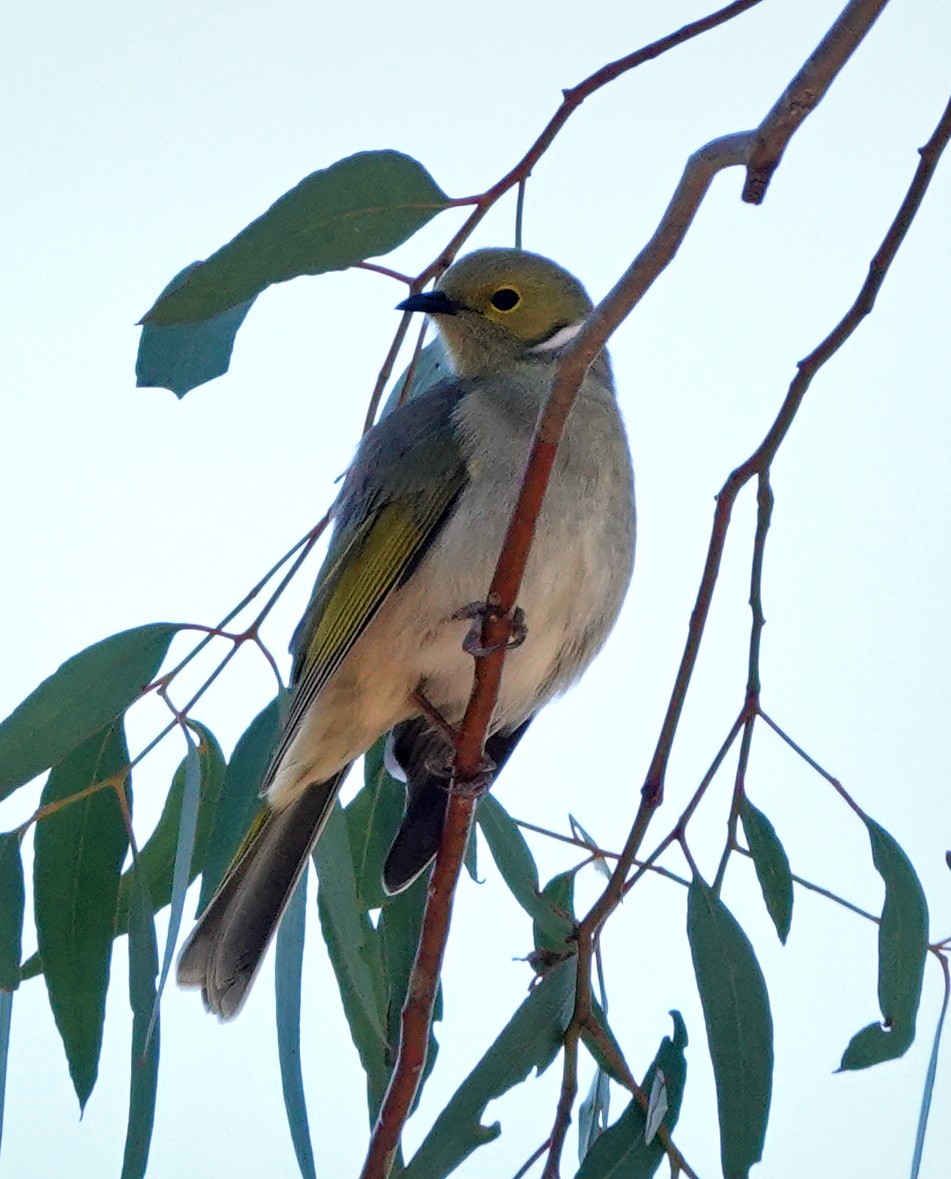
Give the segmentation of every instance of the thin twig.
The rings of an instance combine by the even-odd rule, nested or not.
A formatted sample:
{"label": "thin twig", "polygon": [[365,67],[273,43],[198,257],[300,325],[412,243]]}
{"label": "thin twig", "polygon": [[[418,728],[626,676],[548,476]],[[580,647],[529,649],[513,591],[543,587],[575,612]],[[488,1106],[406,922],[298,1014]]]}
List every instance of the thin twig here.
{"label": "thin twig", "polygon": [[532,1167],[545,1153],[549,1149],[550,1139],[546,1139],[533,1153],[519,1169],[512,1178],[515,1179],[524,1179]]}
{"label": "thin twig", "polygon": [[758,129],[756,145],[750,159],[742,200],[754,204],[762,203],[769,183],[792,136],[822,99],[833,81],[869,31],[888,0],[850,0],[832,27],[786,89]]}
{"label": "thin twig", "polygon": [[571,1123],[571,1114],[578,1090],[577,1075],[579,1028],[570,1026],[565,1035],[563,1049],[563,1076],[552,1130],[549,1140],[548,1154],[541,1179],[560,1179],[560,1162],[568,1129]]}

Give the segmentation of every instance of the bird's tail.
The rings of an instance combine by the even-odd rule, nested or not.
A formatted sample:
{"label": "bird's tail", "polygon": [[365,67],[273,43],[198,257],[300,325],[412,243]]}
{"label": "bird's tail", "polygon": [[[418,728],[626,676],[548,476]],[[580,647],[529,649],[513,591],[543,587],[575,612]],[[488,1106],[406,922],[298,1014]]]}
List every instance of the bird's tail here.
{"label": "bird's tail", "polygon": [[323,783],[310,785],[284,809],[274,811],[265,804],[223,880],[184,945],[178,960],[177,976],[180,986],[201,987],[206,1007],[223,1019],[231,1019],[240,1009],[308,858],[327,820],[348,766]]}

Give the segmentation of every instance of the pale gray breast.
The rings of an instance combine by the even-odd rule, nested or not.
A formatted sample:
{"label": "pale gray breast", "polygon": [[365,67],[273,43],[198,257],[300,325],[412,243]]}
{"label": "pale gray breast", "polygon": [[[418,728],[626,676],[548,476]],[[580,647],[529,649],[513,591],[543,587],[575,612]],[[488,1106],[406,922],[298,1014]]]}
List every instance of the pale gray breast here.
{"label": "pale gray breast", "polygon": [[[589,374],[569,419],[546,496],[518,602],[527,613],[530,639],[524,650],[514,653],[507,675],[518,672],[518,663],[532,663],[531,677],[541,682],[539,693],[544,699],[563,690],[581,673],[603,644],[619,613],[632,573],[635,537],[633,475],[626,437],[605,361]],[[554,365],[531,361],[502,378],[482,378],[477,391],[462,399],[455,411],[471,476],[471,524],[488,540],[493,568],[515,500],[539,409],[548,390]]]}

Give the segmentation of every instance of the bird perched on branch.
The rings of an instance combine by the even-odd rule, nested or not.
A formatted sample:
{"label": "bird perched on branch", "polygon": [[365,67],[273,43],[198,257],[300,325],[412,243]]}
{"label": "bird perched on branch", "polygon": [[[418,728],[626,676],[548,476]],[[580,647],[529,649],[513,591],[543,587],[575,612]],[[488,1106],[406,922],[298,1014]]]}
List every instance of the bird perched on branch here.
{"label": "bird perched on branch", "polygon": [[[539,412],[549,393],[561,349],[576,335],[593,305],[579,281],[544,257],[511,249],[486,249],[468,255],[448,269],[431,292],[412,296],[399,307],[432,316],[452,364],[453,375],[387,415],[363,438],[334,507],[335,529],[306,614],[294,635],[290,709],[262,787],[263,808],[221,884],[184,946],[177,966],[180,984],[201,987],[207,1007],[225,1019],[237,1014],[351,763],[387,732],[387,767],[407,782],[406,814],[385,863],[384,886],[392,894],[408,886],[436,857],[446,809],[452,746],[444,725],[459,724],[473,688],[474,663],[466,637],[490,583],[515,503]],[[632,574],[635,532],[632,467],[606,353],[600,354],[588,371],[562,437],[519,594],[524,640],[507,654],[486,748],[488,762],[498,771],[541,707],[577,679],[601,648],[617,617]]]}

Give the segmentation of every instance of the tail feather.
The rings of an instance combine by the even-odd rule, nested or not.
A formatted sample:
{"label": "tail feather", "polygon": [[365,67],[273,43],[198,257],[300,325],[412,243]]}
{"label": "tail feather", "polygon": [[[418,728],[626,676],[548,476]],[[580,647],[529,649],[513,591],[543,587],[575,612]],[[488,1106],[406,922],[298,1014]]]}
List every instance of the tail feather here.
{"label": "tail feather", "polygon": [[178,960],[177,975],[180,986],[201,987],[206,1007],[224,1020],[232,1018],[240,1010],[310,853],[327,820],[348,766],[326,782],[308,786],[297,799],[280,811],[267,811],[260,826],[237,857],[184,945]]}

